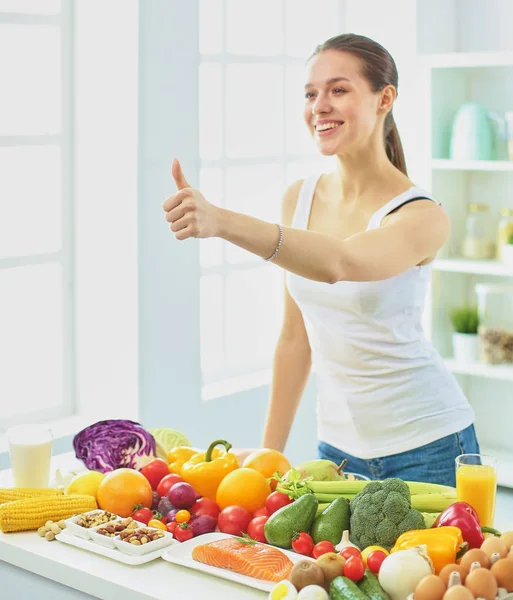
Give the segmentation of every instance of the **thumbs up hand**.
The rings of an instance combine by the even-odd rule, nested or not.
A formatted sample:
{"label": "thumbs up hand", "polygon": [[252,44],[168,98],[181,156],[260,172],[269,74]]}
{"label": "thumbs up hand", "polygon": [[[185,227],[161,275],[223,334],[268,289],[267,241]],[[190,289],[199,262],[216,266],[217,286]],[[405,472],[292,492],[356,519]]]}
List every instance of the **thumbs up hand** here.
{"label": "thumbs up hand", "polygon": [[208,202],[199,190],[192,188],[188,183],[183,173],[179,161],[175,159],[172,165],[172,173],[178,192],[165,200],[162,207],[165,212],[165,220],[171,224],[170,228],[175,234],[176,239],[183,240],[193,237],[200,238],[217,237],[220,229],[220,217],[221,209]]}

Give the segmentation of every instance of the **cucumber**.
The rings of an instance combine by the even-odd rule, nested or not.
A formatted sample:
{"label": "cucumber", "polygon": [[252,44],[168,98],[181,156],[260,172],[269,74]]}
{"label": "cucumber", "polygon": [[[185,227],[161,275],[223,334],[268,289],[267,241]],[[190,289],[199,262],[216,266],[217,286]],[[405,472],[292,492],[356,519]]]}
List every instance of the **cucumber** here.
{"label": "cucumber", "polygon": [[353,581],[344,576],[338,576],[331,582],[329,591],[331,600],[369,600],[366,594],[361,590],[358,587]]}
{"label": "cucumber", "polygon": [[358,587],[368,596],[369,600],[389,600],[388,594],[382,589],[380,585],[377,576],[367,569],[365,572],[364,576],[358,583]]}

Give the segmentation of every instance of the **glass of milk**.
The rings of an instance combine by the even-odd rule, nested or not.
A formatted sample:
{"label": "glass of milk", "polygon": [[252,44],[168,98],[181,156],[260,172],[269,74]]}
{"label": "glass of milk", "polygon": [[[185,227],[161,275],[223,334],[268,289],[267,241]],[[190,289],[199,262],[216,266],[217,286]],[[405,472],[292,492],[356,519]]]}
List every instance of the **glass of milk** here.
{"label": "glass of milk", "polygon": [[52,450],[53,436],[51,430],[43,425],[21,425],[10,428],[7,432],[12,473],[15,486],[22,487],[43,488],[49,485],[51,455]]}

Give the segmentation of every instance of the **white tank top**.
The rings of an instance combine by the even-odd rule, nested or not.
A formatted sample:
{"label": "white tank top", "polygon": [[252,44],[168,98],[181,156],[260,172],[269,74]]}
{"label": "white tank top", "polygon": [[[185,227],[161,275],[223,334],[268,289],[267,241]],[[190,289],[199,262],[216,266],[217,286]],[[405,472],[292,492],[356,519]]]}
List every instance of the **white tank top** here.
{"label": "white tank top", "polygon": [[[386,456],[414,449],[466,428],[474,422],[474,413],[461,389],[440,356],[425,337],[422,328],[422,313],[432,270],[430,265],[413,267],[398,275],[382,281],[321,283],[287,272],[287,288],[302,312],[312,352],[312,362],[317,378],[318,438],[358,458],[368,459]],[[305,180],[301,189],[292,226],[299,229],[307,229],[314,192],[320,175]],[[420,188],[412,187],[383,206],[370,219],[367,230],[378,228],[387,214],[416,197],[432,199]]]}

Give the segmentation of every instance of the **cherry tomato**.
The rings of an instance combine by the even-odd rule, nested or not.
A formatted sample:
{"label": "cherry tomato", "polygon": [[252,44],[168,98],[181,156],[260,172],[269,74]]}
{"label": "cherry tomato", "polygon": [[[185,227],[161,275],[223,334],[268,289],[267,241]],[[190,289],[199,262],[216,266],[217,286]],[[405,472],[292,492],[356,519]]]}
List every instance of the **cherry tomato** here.
{"label": "cherry tomato", "polygon": [[317,559],[324,554],[331,552],[335,552],[335,548],[333,542],[327,541],[322,541],[317,543],[314,547],[312,552],[312,556]]}
{"label": "cherry tomato", "polygon": [[176,513],[175,519],[177,523],[180,523],[189,522],[191,515],[189,511],[187,510],[181,510]]}
{"label": "cherry tomato", "polygon": [[357,557],[361,559],[361,552],[358,548],[351,546],[347,546],[340,551],[340,555],[347,559],[346,560],[352,556],[353,556]]}
{"label": "cherry tomato", "polygon": [[159,458],[156,458],[140,469],[141,472],[146,478],[149,482],[153,490],[157,490],[158,486],[160,482],[165,476],[169,474],[169,470],[168,465],[164,460]]}
{"label": "cherry tomato", "polygon": [[174,532],[174,536],[177,541],[182,542],[189,540],[193,537],[193,530],[187,523],[177,524]]}
{"label": "cherry tomato", "polygon": [[149,508],[143,507],[140,505],[136,505],[135,509],[131,516],[134,520],[138,521],[147,525],[150,520],[153,519],[153,512]]}
{"label": "cherry tomato", "polygon": [[278,510],[283,507],[293,502],[293,500],[287,496],[287,495],[277,491],[274,491],[267,497],[265,506],[270,516],[271,515]]}
{"label": "cherry tomato", "polygon": [[292,548],[296,553],[308,556],[312,556],[312,551],[314,547],[313,541],[310,535],[305,532],[300,532],[292,541]]}
{"label": "cherry tomato", "polygon": [[220,532],[239,536],[247,532],[247,530],[249,523],[252,519],[251,513],[244,508],[239,506],[229,506],[219,513],[218,525]]}
{"label": "cherry tomato", "polygon": [[151,519],[148,523],[148,527],[151,527],[160,529],[165,530],[167,529],[166,525],[159,520],[155,519]]}
{"label": "cherry tomato", "polygon": [[175,530],[178,524],[176,521],[172,521],[174,522],[167,523],[166,527],[168,531],[174,535]]}
{"label": "cherry tomato", "polygon": [[194,505],[190,509],[191,514],[196,516],[203,515],[208,515],[212,517],[217,521],[219,516],[220,510],[217,504],[212,500],[206,497],[202,497],[195,501]]}
{"label": "cherry tomato", "polygon": [[265,524],[269,517],[265,516],[260,516],[252,519],[249,524],[247,530],[247,534],[252,538],[259,542],[264,543],[268,543],[264,533],[264,528]]}
{"label": "cherry tomato", "polygon": [[162,497],[166,495],[171,487],[176,483],[184,481],[178,474],[166,474],[160,481],[157,487],[157,493]]}
{"label": "cherry tomato", "polygon": [[382,564],[385,559],[387,555],[383,551],[377,550],[372,552],[371,552],[367,558],[367,565],[370,571],[375,574],[378,574]]}
{"label": "cherry tomato", "polygon": [[344,568],[344,575],[350,579],[355,582],[360,581],[363,577],[365,573],[365,566],[363,561],[360,557],[356,556],[350,556],[346,561]]}
{"label": "cherry tomato", "polygon": [[254,512],[253,514],[253,518],[264,516],[269,517],[270,515],[266,507],[262,507]]}

